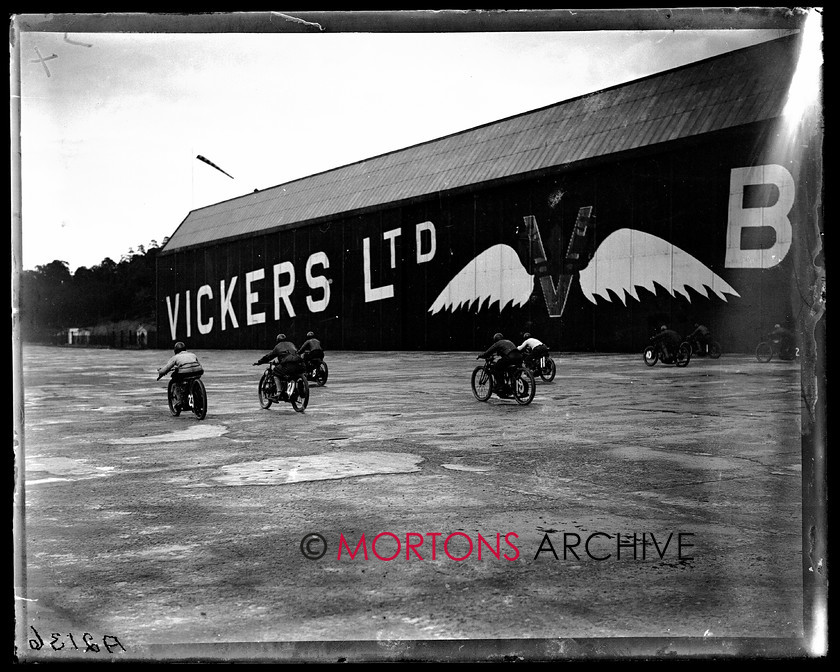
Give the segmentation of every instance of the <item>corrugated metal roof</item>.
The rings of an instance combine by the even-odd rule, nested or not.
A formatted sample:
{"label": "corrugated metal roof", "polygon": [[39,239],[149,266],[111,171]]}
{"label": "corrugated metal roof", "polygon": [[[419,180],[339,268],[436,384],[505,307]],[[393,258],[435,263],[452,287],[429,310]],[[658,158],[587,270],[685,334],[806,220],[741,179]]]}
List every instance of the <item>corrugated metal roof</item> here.
{"label": "corrugated metal roof", "polygon": [[615,153],[775,118],[781,114],[794,65],[795,35],[743,49],[411,147],[368,159],[190,212],[162,250],[166,252],[407,199],[583,161]]}

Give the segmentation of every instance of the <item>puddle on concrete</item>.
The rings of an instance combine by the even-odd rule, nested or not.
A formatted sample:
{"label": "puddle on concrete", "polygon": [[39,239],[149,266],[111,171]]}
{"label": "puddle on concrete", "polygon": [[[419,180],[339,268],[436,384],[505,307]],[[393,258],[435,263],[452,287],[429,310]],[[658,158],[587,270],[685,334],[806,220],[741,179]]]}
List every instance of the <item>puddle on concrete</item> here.
{"label": "puddle on concrete", "polygon": [[223,476],[212,477],[213,481],[227,485],[276,485],[309,481],[340,479],[361,476],[417,472],[423,457],[412,454],[371,451],[362,453],[329,453],[297,457],[275,458],[226,466],[222,468]]}
{"label": "puddle on concrete", "polygon": [[44,484],[55,482],[70,481],[74,479],[53,477],[52,478],[48,478],[33,480],[26,480],[26,485],[29,486],[35,485]]}
{"label": "puddle on concrete", "polygon": [[[115,467],[91,467],[83,461],[60,457],[53,458],[37,456],[25,459],[25,471],[27,475],[24,483],[28,486],[56,482],[88,479],[102,477],[113,471]],[[40,479],[30,479],[29,475],[34,473],[45,473],[51,475]]]}
{"label": "puddle on concrete", "polygon": [[786,465],[779,468],[785,471],[771,471],[770,473],[774,475],[788,475],[797,476],[801,475],[801,465]]}
{"label": "puddle on concrete", "polygon": [[26,420],[25,431],[40,430],[44,428],[40,426],[49,426],[67,424],[73,424],[78,422],[79,419],[67,417],[69,418],[48,419]]}
{"label": "puddle on concrete", "polygon": [[487,472],[491,471],[491,467],[480,467],[463,465],[455,464],[442,464],[441,466],[447,469],[459,471],[474,472]]}
{"label": "puddle on concrete", "polygon": [[170,545],[160,545],[135,551],[131,554],[138,556],[155,557],[159,559],[165,559],[169,560],[178,559],[185,559],[193,557],[199,548],[199,544],[182,545],[172,544]]}
{"label": "puddle on concrete", "polygon": [[610,454],[625,459],[642,461],[647,460],[658,460],[676,463],[683,467],[691,469],[700,469],[708,471],[718,471],[732,475],[737,468],[744,465],[739,460],[739,456],[708,456],[708,454],[658,450],[643,446],[625,446],[608,449]]}
{"label": "puddle on concrete", "polygon": [[158,525],[145,528],[136,532],[136,534],[140,535],[144,535],[157,534],[171,529],[174,527],[171,525]]}
{"label": "puddle on concrete", "polygon": [[202,440],[203,439],[215,438],[225,434],[228,430],[226,426],[201,424],[182,430],[160,435],[113,439],[107,442],[114,444],[125,445],[159,443]]}
{"label": "puddle on concrete", "polygon": [[127,411],[136,410],[146,410],[152,405],[148,403],[143,405],[139,405],[132,407],[127,407],[123,405],[107,407],[101,406],[89,409],[91,413],[97,413],[109,415],[124,415]]}

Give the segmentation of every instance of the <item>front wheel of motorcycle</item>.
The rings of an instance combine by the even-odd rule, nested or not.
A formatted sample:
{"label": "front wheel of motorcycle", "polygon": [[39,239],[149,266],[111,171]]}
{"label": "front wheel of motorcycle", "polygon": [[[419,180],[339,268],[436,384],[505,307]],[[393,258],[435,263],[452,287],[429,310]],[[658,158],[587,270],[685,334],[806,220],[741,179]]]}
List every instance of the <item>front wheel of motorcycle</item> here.
{"label": "front wheel of motorcycle", "polygon": [[658,352],[654,345],[648,345],[643,351],[643,359],[646,365],[650,367],[654,366],[658,360]]}
{"label": "front wheel of motorcycle", "polygon": [[489,373],[484,366],[477,366],[472,374],[471,381],[471,387],[474,395],[477,400],[485,402],[489,399],[492,393],[492,379]]}
{"label": "front wheel of motorcycle", "polygon": [[263,373],[258,385],[258,397],[261,408],[268,409],[273,404],[271,397],[276,394],[276,388],[274,379],[270,372],[267,371]]}
{"label": "front wheel of motorcycle", "polygon": [[181,411],[181,407],[177,404],[176,393],[176,387],[177,383],[174,379],[170,378],[168,385],[167,395],[169,408],[171,415],[176,417],[180,415]]}
{"label": "front wheel of motorcycle", "polygon": [[768,363],[772,358],[773,354],[773,350],[772,345],[768,342],[760,342],[757,347],[755,355],[757,360],[762,363]]}

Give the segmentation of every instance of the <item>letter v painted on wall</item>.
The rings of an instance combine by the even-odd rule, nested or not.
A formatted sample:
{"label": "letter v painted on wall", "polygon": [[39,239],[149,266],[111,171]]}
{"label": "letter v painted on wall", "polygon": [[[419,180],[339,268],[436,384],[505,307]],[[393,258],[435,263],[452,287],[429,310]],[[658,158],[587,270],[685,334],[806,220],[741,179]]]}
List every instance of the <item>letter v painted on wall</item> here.
{"label": "letter v painted on wall", "polygon": [[530,274],[523,264],[517,251],[507,244],[497,244],[480,253],[461,270],[447,285],[430,307],[428,312],[435,314],[442,310],[455,311],[462,307],[470,309],[474,304],[479,311],[486,301],[488,307],[496,302],[501,312],[507,305],[520,306],[526,304],[534,290],[534,279],[538,278],[550,317],[562,316],[574,275],[580,268],[593,217],[591,205],[579,209],[576,223],[568,244],[564,265],[565,274],[561,274],[556,285],[550,275],[546,253],[541,238],[536,218],[531,215],[525,216],[517,234],[534,265],[535,275]]}
{"label": "letter v painted on wall", "polygon": [[[526,241],[530,251],[529,258],[533,261],[536,279],[540,284],[548,312],[550,317],[562,317],[574,276],[573,272],[560,274],[556,287],[550,274],[547,257],[540,234],[536,218],[531,215],[523,217],[523,224],[517,232],[521,240]],[[579,209],[575,225],[569,240],[563,266],[578,270],[590,231],[590,223],[593,218],[591,205]]]}

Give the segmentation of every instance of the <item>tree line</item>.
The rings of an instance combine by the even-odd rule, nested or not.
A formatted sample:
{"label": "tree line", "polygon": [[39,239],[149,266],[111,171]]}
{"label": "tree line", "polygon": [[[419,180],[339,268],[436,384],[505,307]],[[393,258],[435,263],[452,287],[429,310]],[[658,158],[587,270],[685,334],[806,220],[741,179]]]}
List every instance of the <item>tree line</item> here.
{"label": "tree line", "polygon": [[72,274],[66,261],[55,260],[47,264],[36,266],[34,270],[23,270],[20,275],[19,316],[21,339],[25,342],[53,342],[57,333],[72,327],[88,328],[128,320],[139,321],[155,325],[155,285],[157,255],[167,239],[160,244],[152,239],[148,246],[141,245],[131,249],[116,262],[108,256],[92,268],[80,267]]}

